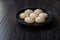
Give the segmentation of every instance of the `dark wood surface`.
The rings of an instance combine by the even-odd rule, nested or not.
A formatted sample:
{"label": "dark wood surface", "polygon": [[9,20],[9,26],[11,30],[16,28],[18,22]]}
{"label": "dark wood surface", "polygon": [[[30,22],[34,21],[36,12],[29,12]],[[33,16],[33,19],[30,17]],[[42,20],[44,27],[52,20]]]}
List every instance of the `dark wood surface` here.
{"label": "dark wood surface", "polygon": [[[21,1],[17,1],[17,5],[16,6],[18,7],[14,7],[10,10],[9,14],[6,14],[8,19],[8,24],[6,24],[7,26],[10,25],[9,27],[14,27],[10,30],[12,31],[11,34],[11,35],[9,40],[60,40],[60,1],[56,1],[44,0],[45,1],[41,0],[38,0],[34,1],[36,0],[31,1],[27,0],[26,1],[20,0]],[[52,24],[47,26],[48,28],[47,28],[40,30],[32,30],[31,28],[27,29],[28,28],[22,28],[22,26],[17,23],[16,20],[15,15],[16,17],[16,12],[20,10],[20,9],[27,8],[28,7],[39,7],[50,10],[54,16],[53,23]],[[49,27],[50,25],[51,27],[50,29]]]}

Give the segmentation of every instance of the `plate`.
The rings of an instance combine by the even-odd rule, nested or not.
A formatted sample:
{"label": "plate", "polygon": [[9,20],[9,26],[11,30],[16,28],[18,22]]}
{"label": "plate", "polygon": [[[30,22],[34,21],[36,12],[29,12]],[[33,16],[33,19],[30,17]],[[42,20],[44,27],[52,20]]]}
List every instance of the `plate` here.
{"label": "plate", "polygon": [[[41,8],[25,8],[27,9],[23,9],[17,12],[16,17],[16,21],[21,25],[25,27],[42,27],[46,26],[52,22],[53,16],[53,15],[49,10]],[[45,23],[39,24],[35,22],[36,23],[30,24],[26,23],[24,20],[19,17],[19,14],[23,13],[25,10],[29,9],[30,9],[34,11],[36,9],[42,9],[43,11],[44,12],[48,14],[48,18],[47,18]]]}

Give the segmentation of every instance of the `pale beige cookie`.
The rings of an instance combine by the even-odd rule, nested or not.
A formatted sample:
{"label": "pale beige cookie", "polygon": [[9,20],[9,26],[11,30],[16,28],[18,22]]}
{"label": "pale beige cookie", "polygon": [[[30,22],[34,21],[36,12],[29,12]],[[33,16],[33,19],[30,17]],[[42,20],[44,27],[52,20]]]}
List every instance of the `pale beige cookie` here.
{"label": "pale beige cookie", "polygon": [[43,13],[39,14],[39,17],[48,18],[48,14],[46,13]]}
{"label": "pale beige cookie", "polygon": [[27,17],[23,20],[27,23],[31,23],[29,24],[34,23],[34,19],[30,18],[31,17]]}
{"label": "pale beige cookie", "polygon": [[28,14],[22,13],[18,16],[21,16],[19,17],[23,19],[29,16]]}
{"label": "pale beige cookie", "polygon": [[45,19],[41,17],[37,17],[35,20],[35,22],[40,23],[44,23],[45,21]]}
{"label": "pale beige cookie", "polygon": [[27,9],[27,11],[26,9],[24,13],[31,14],[29,13],[33,13],[33,11],[31,9]]}
{"label": "pale beige cookie", "polygon": [[44,12],[40,9],[37,9],[35,10],[34,11],[35,14],[41,14],[39,13]]}
{"label": "pale beige cookie", "polygon": [[38,15],[34,13],[32,13],[31,12],[30,17],[34,19],[37,17],[38,17]]}

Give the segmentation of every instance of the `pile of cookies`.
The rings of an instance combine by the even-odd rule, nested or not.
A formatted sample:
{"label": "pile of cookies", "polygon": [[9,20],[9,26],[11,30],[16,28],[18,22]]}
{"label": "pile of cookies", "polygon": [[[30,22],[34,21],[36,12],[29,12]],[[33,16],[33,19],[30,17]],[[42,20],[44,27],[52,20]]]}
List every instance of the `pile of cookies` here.
{"label": "pile of cookies", "polygon": [[26,10],[18,16],[26,22],[26,23],[30,23],[31,24],[35,22],[38,23],[43,23],[47,20],[45,19],[48,18],[48,14],[44,12],[42,11],[44,10],[38,9],[34,10],[34,11],[30,9],[28,9]]}

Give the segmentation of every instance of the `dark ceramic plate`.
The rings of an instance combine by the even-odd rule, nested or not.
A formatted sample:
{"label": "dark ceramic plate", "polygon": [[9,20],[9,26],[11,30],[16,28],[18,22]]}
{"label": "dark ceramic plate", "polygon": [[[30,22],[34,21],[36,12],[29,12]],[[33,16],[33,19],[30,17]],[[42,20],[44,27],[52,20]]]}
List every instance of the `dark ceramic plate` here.
{"label": "dark ceramic plate", "polygon": [[[17,12],[16,16],[17,22],[21,25],[28,27],[40,27],[45,26],[52,22],[52,20],[53,16],[51,12],[45,9],[39,8],[25,8],[27,9],[23,9]],[[48,18],[47,18],[45,23],[39,24],[35,22],[36,23],[31,24],[27,24],[24,20],[19,17],[19,14],[24,12],[25,10],[29,9],[30,9],[34,11],[36,9],[42,9],[43,11],[44,12],[48,14]]]}

